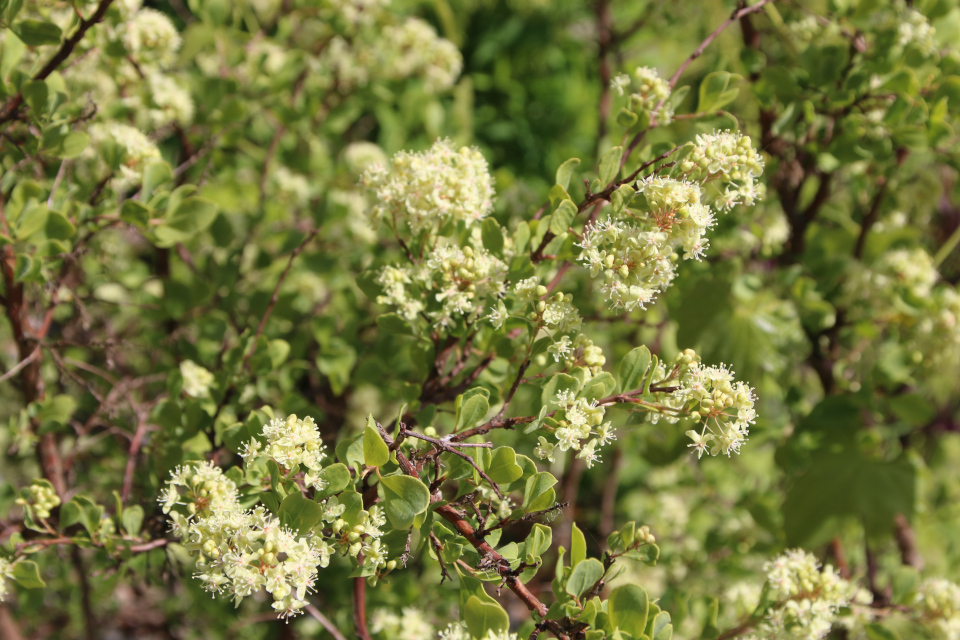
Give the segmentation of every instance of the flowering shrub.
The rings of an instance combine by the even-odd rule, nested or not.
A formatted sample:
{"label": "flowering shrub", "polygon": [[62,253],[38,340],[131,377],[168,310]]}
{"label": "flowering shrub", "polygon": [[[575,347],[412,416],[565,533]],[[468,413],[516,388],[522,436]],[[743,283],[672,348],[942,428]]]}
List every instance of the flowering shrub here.
{"label": "flowering shrub", "polygon": [[7,637],[302,637],[469,640],[876,639],[960,637],[955,465],[960,461],[960,282],[957,131],[960,124],[960,6],[956,0],[787,2],[634,3],[605,0],[405,3],[387,0],[0,1],[0,301],[4,308],[0,377],[0,636]]}

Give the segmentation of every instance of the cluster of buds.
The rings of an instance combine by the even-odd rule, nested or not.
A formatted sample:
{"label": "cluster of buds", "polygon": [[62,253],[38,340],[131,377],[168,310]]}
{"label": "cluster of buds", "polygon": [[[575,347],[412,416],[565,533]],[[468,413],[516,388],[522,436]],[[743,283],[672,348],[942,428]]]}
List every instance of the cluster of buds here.
{"label": "cluster of buds", "polygon": [[484,218],[492,211],[494,192],[487,162],[478,149],[463,147],[455,149],[451,140],[439,139],[425,152],[399,152],[391,159],[389,167],[378,163],[370,165],[363,174],[362,183],[371,191],[377,203],[372,212],[377,219],[386,220],[397,232],[405,224],[414,235],[430,230],[439,230],[445,223],[461,221],[468,226]]}
{"label": "cluster of buds", "polygon": [[578,366],[584,366],[594,376],[601,371],[606,359],[601,348],[583,334],[577,334],[572,340],[569,335],[563,335],[547,348],[547,352],[552,355],[554,361],[564,364],[564,369],[568,370]]}
{"label": "cluster of buds", "polygon": [[708,192],[705,197],[713,197],[713,204],[726,211],[738,204],[752,205],[760,198],[762,186],[755,181],[763,173],[764,163],[762,158],[753,146],[751,138],[738,133],[727,131],[717,131],[711,134],[698,135],[689,153],[679,165],[679,169],[684,178],[702,183],[716,183],[718,195],[713,196]]}
{"label": "cluster of buds", "polygon": [[960,586],[945,579],[939,578],[930,578],[925,580],[919,585],[915,599],[913,610],[914,614],[921,623],[935,631],[939,637],[948,638],[955,638],[960,637]]}
{"label": "cluster of buds", "polygon": [[[541,284],[539,278],[532,277],[518,281],[514,288],[514,293],[518,301],[522,304],[526,303],[532,307],[527,315],[527,319],[541,326],[548,326],[555,331],[562,331],[579,327],[581,323],[579,313],[572,303],[572,295],[558,292],[549,298],[545,298],[548,292],[547,288]],[[503,317],[499,315],[495,318],[490,316],[496,326],[498,321],[502,323]]]}
{"label": "cluster of buds", "polygon": [[556,443],[551,443],[544,436],[539,436],[539,444],[535,449],[535,454],[541,459],[553,461],[556,449],[563,451],[573,449],[579,451],[576,457],[585,460],[588,469],[601,460],[597,448],[615,439],[614,431],[610,422],[604,422],[605,408],[583,398],[576,398],[576,394],[568,390],[557,393],[555,401],[560,408],[553,417],[544,421],[544,425],[552,428]]}
{"label": "cluster of buds", "polygon": [[611,88],[621,97],[633,88],[635,83],[637,89],[629,94],[626,109],[638,116],[646,115],[658,125],[663,126],[669,124],[673,117],[673,110],[669,102],[671,90],[668,82],[659,76],[657,70],[647,67],[638,67],[634,73],[634,79],[626,74],[620,74],[614,77],[611,82]]}
{"label": "cluster of buds", "polygon": [[50,517],[52,510],[61,504],[61,500],[51,484],[45,480],[34,480],[32,484],[20,492],[20,496],[16,499],[15,503],[29,509],[33,517],[39,519],[46,519]]}

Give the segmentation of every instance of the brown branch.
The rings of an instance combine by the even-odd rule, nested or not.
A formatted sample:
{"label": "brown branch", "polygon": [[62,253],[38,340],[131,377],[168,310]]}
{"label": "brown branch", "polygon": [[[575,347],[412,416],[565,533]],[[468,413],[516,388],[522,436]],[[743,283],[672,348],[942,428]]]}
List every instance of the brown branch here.
{"label": "brown branch", "polygon": [[922,570],[924,566],[924,561],[917,547],[916,535],[909,522],[904,515],[897,513],[894,519],[894,531],[897,544],[900,551],[903,564],[914,568],[918,570]]}
{"label": "brown branch", "polygon": [[[367,627],[366,618],[366,578],[362,577],[355,577],[353,580],[353,592],[354,608],[353,615],[356,634],[359,640],[372,640]],[[362,555],[358,555],[357,561],[362,563]]]}

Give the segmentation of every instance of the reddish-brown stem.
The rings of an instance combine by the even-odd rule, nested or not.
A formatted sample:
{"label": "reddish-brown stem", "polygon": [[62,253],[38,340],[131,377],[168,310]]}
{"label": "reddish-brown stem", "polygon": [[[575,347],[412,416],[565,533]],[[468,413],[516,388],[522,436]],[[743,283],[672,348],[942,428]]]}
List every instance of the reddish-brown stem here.
{"label": "reddish-brown stem", "polygon": [[[354,608],[353,615],[356,634],[359,640],[371,640],[366,621],[366,578],[362,577],[357,577],[353,579],[353,592]],[[362,555],[358,555],[358,562],[362,562]]]}

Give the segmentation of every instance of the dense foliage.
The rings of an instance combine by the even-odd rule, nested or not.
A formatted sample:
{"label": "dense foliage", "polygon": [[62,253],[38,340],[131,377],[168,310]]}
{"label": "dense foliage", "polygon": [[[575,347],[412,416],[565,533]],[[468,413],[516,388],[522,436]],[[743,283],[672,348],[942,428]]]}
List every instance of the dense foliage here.
{"label": "dense foliage", "polygon": [[0,0],[0,261],[4,315],[0,378],[0,637],[317,638],[488,640],[547,637],[569,640],[960,638],[960,482],[960,291],[960,166],[960,4],[955,0],[759,0],[755,4],[540,0]]}

